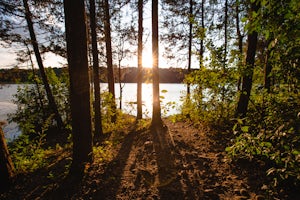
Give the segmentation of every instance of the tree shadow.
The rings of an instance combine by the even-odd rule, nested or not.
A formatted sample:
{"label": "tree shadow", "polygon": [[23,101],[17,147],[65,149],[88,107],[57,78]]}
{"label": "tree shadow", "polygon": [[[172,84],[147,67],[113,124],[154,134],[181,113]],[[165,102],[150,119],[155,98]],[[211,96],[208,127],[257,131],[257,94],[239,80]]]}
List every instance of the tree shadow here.
{"label": "tree shadow", "polygon": [[156,126],[151,128],[151,134],[152,136],[154,149],[156,153],[156,158],[158,170],[158,186],[159,194],[161,199],[184,199],[184,194],[182,190],[182,186],[180,182],[180,178],[178,172],[175,162],[175,158],[173,154],[173,149],[174,147],[172,143],[172,139],[169,133],[167,126],[160,127]]}
{"label": "tree shadow", "polygon": [[122,174],[123,174],[128,159],[132,148],[133,143],[138,132],[134,131],[131,131],[124,139],[124,140],[120,149],[118,152],[117,156],[107,165],[103,174],[98,178],[102,181],[99,187],[96,192],[92,195],[94,200],[95,199],[116,199],[118,191],[121,185]]}

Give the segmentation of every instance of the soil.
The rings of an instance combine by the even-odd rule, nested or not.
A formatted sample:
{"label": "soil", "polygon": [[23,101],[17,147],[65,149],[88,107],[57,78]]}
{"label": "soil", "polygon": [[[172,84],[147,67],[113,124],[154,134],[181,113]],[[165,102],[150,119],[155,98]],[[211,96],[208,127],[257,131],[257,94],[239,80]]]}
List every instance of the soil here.
{"label": "soil", "polygon": [[108,199],[179,199],[232,199],[236,200],[249,199],[294,199],[298,193],[288,194],[284,192],[272,193],[268,192],[268,188],[265,184],[266,178],[262,163],[242,161],[231,163],[224,150],[228,143],[230,137],[206,126],[196,128],[187,122],[179,122],[173,123],[168,120],[164,120],[166,127],[160,130],[147,129],[131,131],[125,131],[121,134],[112,136],[103,145],[103,152],[111,152],[107,157],[95,157],[94,163],[86,167],[84,177],[70,177],[66,176],[70,162],[70,152],[63,150],[58,151],[51,159],[52,164],[31,174],[20,175],[16,178],[13,188],[8,192],[0,195],[4,199]]}

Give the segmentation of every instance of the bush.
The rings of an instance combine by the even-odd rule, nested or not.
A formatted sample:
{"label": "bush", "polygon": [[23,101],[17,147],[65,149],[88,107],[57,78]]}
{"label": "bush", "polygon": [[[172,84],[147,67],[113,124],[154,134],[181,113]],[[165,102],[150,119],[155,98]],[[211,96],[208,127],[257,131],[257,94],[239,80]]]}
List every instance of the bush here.
{"label": "bush", "polygon": [[247,119],[239,119],[233,129],[234,133],[236,137],[233,142],[232,146],[226,148],[226,150],[231,157],[235,159],[241,158],[245,158],[250,160],[257,159],[264,161],[268,167],[266,174],[274,180],[273,184],[276,186],[282,182],[289,181],[296,185],[300,183],[300,121],[299,117],[300,109],[300,96],[296,94],[289,94],[281,92],[277,94],[264,94],[264,98],[256,98],[251,107],[250,114]]}

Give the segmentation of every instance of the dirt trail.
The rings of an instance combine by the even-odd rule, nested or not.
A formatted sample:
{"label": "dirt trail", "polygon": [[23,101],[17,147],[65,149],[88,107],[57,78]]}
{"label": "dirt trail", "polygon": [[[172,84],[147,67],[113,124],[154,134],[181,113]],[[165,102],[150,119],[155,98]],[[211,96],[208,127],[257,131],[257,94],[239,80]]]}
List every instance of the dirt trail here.
{"label": "dirt trail", "polygon": [[[104,167],[104,171],[99,174],[100,168],[94,167],[88,177],[95,181],[85,181],[85,183],[93,183],[95,184],[81,185],[82,191],[73,196],[76,199],[80,198],[87,199],[176,199],[264,199],[258,192],[261,185],[259,168],[254,166],[249,166],[246,170],[237,168],[231,166],[226,158],[224,150],[225,146],[213,139],[213,135],[210,130],[200,129],[196,129],[191,125],[179,122],[174,124],[169,121],[165,121],[173,138],[175,146],[171,148],[169,157],[162,152],[156,152],[151,132],[148,130],[137,133],[133,132],[126,136],[117,154],[111,162]],[[85,188],[92,188],[93,191],[85,191]],[[164,163],[164,159],[171,163]]]}
{"label": "dirt trail", "polygon": [[[226,136],[215,134],[213,131],[206,127],[196,129],[190,124],[182,122],[171,123],[168,119],[165,123],[168,128],[168,132],[173,138],[174,145],[166,146],[157,146],[157,141],[162,139],[153,138],[153,134],[150,130],[134,131],[127,134],[116,147],[110,147],[109,152],[113,152],[112,158],[105,163],[96,160],[91,166],[86,169],[83,179],[65,181],[66,166],[70,163],[69,156],[67,153],[65,159],[58,161],[48,168],[19,179],[14,189],[8,194],[6,199],[117,199],[127,200],[132,199],[176,199],[180,200],[185,199],[241,199],[266,199],[265,192],[261,189],[264,177],[259,165],[251,164],[242,165],[237,166],[228,162],[224,150],[226,146]],[[50,172],[55,174],[56,179],[49,178]]]}

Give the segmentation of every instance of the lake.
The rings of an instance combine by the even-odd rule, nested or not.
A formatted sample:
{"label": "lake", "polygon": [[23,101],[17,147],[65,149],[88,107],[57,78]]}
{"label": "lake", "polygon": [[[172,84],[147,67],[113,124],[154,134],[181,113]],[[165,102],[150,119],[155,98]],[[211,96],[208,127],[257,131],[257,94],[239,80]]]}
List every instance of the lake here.
{"label": "lake", "polygon": [[[174,114],[179,113],[179,109],[178,109],[181,104],[180,98],[185,95],[186,91],[186,86],[183,84],[160,84],[160,90],[162,113],[163,116],[168,116]],[[13,113],[18,107],[12,102],[13,96],[17,92],[17,88],[23,85],[17,84],[7,84],[0,86],[0,121],[8,122],[7,121],[8,114]],[[129,114],[136,115],[136,101],[137,87],[135,83],[126,83],[123,88],[123,94],[122,103],[124,112]],[[148,84],[144,83],[142,86],[142,91],[143,109],[144,117],[152,117],[152,84]],[[3,126],[3,130],[7,139],[11,140],[15,138],[20,135],[20,131],[16,123],[12,122],[13,123],[7,123]],[[116,83],[115,88],[117,105],[119,106],[120,89],[118,83]],[[108,84],[105,83],[101,84],[101,91],[107,90],[107,85]],[[172,109],[172,106],[168,106],[169,102],[174,102],[175,105]]]}

